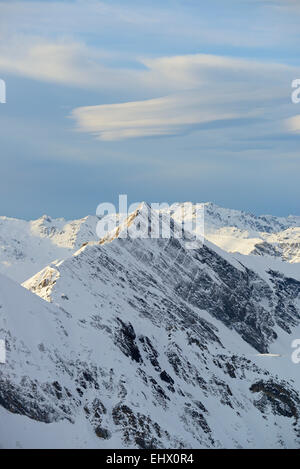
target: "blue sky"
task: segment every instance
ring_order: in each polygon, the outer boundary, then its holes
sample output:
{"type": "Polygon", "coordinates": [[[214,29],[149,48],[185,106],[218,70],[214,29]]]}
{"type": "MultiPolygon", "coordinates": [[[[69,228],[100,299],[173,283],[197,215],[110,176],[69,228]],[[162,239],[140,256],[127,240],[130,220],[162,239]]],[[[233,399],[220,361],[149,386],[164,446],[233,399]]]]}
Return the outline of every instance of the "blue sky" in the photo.
{"type": "Polygon", "coordinates": [[[291,102],[291,81],[300,77],[300,3],[296,0],[185,0],[67,1],[11,1],[0,1],[0,78],[7,82],[7,104],[0,104],[1,177],[0,194],[0,214],[34,219],[43,214],[72,218],[94,213],[98,204],[105,201],[116,202],[120,193],[126,193],[130,202],[212,201],[220,205],[259,213],[271,213],[277,215],[299,214],[300,106],[291,102]]]}

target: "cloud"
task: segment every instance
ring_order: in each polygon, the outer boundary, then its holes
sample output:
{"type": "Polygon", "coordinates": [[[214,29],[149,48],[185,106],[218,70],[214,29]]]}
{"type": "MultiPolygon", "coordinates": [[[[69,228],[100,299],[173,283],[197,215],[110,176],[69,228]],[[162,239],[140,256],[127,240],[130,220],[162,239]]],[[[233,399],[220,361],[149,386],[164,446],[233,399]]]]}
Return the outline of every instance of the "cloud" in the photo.
{"type": "Polygon", "coordinates": [[[285,120],[285,124],[286,128],[289,132],[294,133],[300,134],[300,115],[295,115],[297,116],[294,116],[285,120]]]}
{"type": "Polygon", "coordinates": [[[127,138],[140,137],[170,135],[175,135],[189,128],[198,124],[207,124],[216,121],[225,121],[238,118],[242,116],[237,113],[224,110],[217,107],[209,109],[207,109],[207,104],[202,101],[201,96],[194,93],[184,93],[155,99],[117,104],[82,107],[73,110],[72,117],[76,120],[78,128],[82,131],[91,133],[102,140],[118,140],[127,138]]]}
{"type": "MultiPolygon", "coordinates": [[[[6,41],[0,41],[0,70],[41,81],[100,91],[107,101],[111,99],[112,104],[102,104],[74,109],[71,116],[75,121],[78,130],[89,133],[102,140],[114,140],[148,136],[180,135],[195,130],[238,125],[238,120],[251,126],[261,116],[273,123],[273,129],[289,117],[286,108],[290,99],[290,85],[292,80],[300,75],[300,68],[284,64],[210,54],[190,54],[165,56],[152,58],[135,55],[135,66],[124,65],[118,56],[112,66],[113,53],[99,48],[102,28],[97,36],[96,44],[92,46],[76,36],[76,41],[72,34],[62,37],[62,31],[98,32],[103,26],[104,38],[113,23],[115,30],[119,24],[137,28],[163,29],[166,36],[171,33],[169,27],[163,28],[170,15],[170,3],[165,10],[155,1],[152,7],[147,7],[147,2],[131,3],[125,9],[122,4],[94,1],[78,1],[72,2],[4,2],[1,21],[5,29],[0,34],[6,41]],[[24,21],[20,28],[21,33],[12,35],[8,30],[13,20],[18,25],[24,21]],[[56,14],[59,18],[57,24],[52,20],[56,14]]],[[[184,20],[180,20],[181,7],[172,12],[172,28],[177,27],[177,36],[193,34],[196,23],[193,19],[194,5],[182,9],[184,20]]],[[[219,16],[213,26],[210,20],[206,33],[210,36],[216,32],[217,42],[222,38],[226,43],[228,34],[224,24],[219,27],[219,16]]],[[[255,7],[272,7],[278,3],[255,1],[255,7]]],[[[245,1],[240,3],[242,9],[249,7],[249,2],[245,1]]],[[[235,3],[231,0],[228,9],[228,15],[235,3]]],[[[203,8],[203,16],[213,13],[203,8]]],[[[239,10],[237,16],[239,20],[244,17],[239,10]]],[[[134,28],[134,38],[140,37],[134,28]]],[[[244,40],[244,34],[238,33],[239,38],[244,40]]],[[[121,28],[118,36],[124,34],[121,28]]],[[[270,124],[267,132],[270,136],[270,124]]],[[[220,7],[222,3],[215,0],[220,7]]]]}
{"type": "Polygon", "coordinates": [[[190,54],[152,58],[142,57],[136,59],[139,67],[133,68],[109,65],[110,54],[104,51],[73,40],[50,40],[39,37],[17,35],[4,44],[0,43],[0,69],[16,75],[29,77],[36,80],[61,84],[80,88],[97,90],[112,96],[112,101],[123,96],[125,102],[76,108],[70,116],[76,121],[77,129],[91,134],[102,140],[116,140],[149,136],[180,135],[214,125],[219,127],[237,124],[239,119],[243,122],[250,122],[264,114],[273,120],[282,119],[289,116],[280,115],[280,109],[276,109],[280,100],[290,102],[290,86],[293,78],[300,76],[300,69],[289,65],[208,54],[190,54]]]}
{"type": "MultiPolygon", "coordinates": [[[[0,69],[6,72],[35,79],[41,81],[52,82],[84,88],[91,87],[99,90],[102,86],[112,88],[120,85],[119,79],[112,69],[107,68],[103,63],[106,58],[103,53],[88,47],[82,43],[69,41],[50,41],[40,38],[16,37],[9,42],[1,43],[0,48],[0,69]]],[[[130,71],[122,70],[124,83],[130,83],[130,71]]]]}
{"type": "MultiPolygon", "coordinates": [[[[102,140],[119,140],[138,137],[173,135],[179,135],[196,130],[236,126],[241,122],[250,125],[262,119],[273,121],[274,131],[278,126],[277,121],[281,120],[290,102],[290,91],[291,77],[296,76],[297,68],[279,64],[266,64],[247,60],[200,54],[186,56],[166,57],[142,61],[148,69],[131,76],[136,86],[152,89],[154,94],[161,90],[166,90],[168,94],[154,98],[116,104],[90,106],[75,108],[70,116],[76,121],[77,129],[89,133],[102,140]]],[[[269,131],[269,123],[262,127],[269,131]]]]}
{"type": "Polygon", "coordinates": [[[43,81],[56,83],[83,88],[90,88],[98,90],[115,90],[138,94],[147,93],[153,97],[158,97],[171,92],[195,89],[214,83],[217,88],[226,87],[229,83],[234,84],[236,93],[238,87],[242,90],[246,86],[257,89],[257,83],[269,81],[269,88],[274,90],[272,83],[276,74],[277,84],[282,83],[288,74],[292,77],[296,75],[297,68],[282,64],[270,63],[206,54],[198,54],[154,58],[136,58],[136,67],[109,65],[111,53],[88,46],[82,42],[67,40],[50,40],[39,37],[16,36],[9,41],[0,42],[0,67],[2,71],[43,81]]]}
{"type": "Polygon", "coordinates": [[[62,36],[70,38],[100,37],[106,44],[108,36],[113,43],[123,44],[124,38],[127,48],[130,42],[137,51],[141,45],[143,51],[148,41],[153,50],[154,42],[158,47],[157,52],[164,43],[186,44],[192,42],[195,50],[210,45],[242,47],[257,47],[262,46],[270,48],[285,44],[297,47],[299,16],[299,9],[283,11],[283,5],[297,6],[298,0],[270,0],[244,0],[214,0],[206,5],[201,2],[175,2],[171,0],[160,1],[132,0],[126,2],[115,2],[94,0],[56,1],[20,1],[11,0],[1,2],[0,30],[8,36],[15,30],[21,34],[41,36],[48,39],[57,39],[62,36]]]}
{"type": "Polygon", "coordinates": [[[235,123],[239,119],[243,121],[274,113],[271,120],[287,117],[280,116],[276,107],[278,101],[286,99],[287,104],[290,98],[290,86],[292,79],[300,75],[300,69],[289,65],[256,61],[208,54],[192,54],[152,58],[138,58],[139,67],[135,68],[110,66],[107,54],[83,43],[69,40],[51,41],[35,37],[16,37],[9,44],[0,44],[0,69],[17,75],[29,77],[36,80],[111,93],[113,101],[115,95],[128,97],[122,103],[75,108],[71,115],[76,122],[77,129],[91,134],[102,140],[114,140],[150,136],[179,135],[202,128],[215,122],[218,127],[235,123]]]}

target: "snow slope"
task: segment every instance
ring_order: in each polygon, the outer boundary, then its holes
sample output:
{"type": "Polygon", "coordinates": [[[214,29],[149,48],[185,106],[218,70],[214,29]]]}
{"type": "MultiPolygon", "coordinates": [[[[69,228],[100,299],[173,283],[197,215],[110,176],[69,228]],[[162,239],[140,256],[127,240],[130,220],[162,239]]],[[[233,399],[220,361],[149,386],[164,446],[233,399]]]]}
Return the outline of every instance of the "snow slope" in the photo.
{"type": "MultiPolygon", "coordinates": [[[[206,238],[223,249],[229,252],[236,252],[247,255],[251,254],[270,257],[277,257],[289,262],[296,263],[300,262],[300,216],[276,217],[268,215],[256,216],[252,214],[236,210],[223,208],[211,203],[194,204],[194,211],[192,217],[195,217],[197,212],[204,212],[204,232],[206,238]]],[[[170,209],[175,220],[180,219],[182,204],[175,204],[170,209]]]]}
{"type": "Polygon", "coordinates": [[[208,242],[192,250],[186,248],[191,234],[185,233],[182,240],[174,237],[180,228],[173,223],[170,239],[145,239],[121,238],[126,228],[146,225],[148,216],[147,205],[143,204],[121,226],[104,239],[87,243],[72,254],[70,249],[66,258],[52,262],[24,283],[24,288],[0,273],[0,339],[5,339],[7,350],[7,363],[0,366],[0,443],[1,447],[145,448],[300,448],[300,380],[297,366],[291,362],[291,342],[300,335],[300,282],[288,274],[294,265],[272,258],[266,263],[263,257],[230,254],[208,242]],[[276,269],[276,265],[286,265],[288,270],[276,269]]]}
{"type": "MultiPolygon", "coordinates": [[[[39,219],[29,222],[22,220],[0,217],[0,272],[19,282],[23,282],[54,260],[66,258],[74,253],[83,243],[97,240],[96,227],[98,220],[97,216],[89,216],[79,220],[69,221],[62,219],[52,219],[45,215],[39,219]]],[[[235,210],[222,208],[212,203],[194,204],[194,214],[198,211],[204,211],[204,222],[205,238],[227,252],[276,258],[293,263],[300,263],[300,217],[292,216],[284,218],[269,216],[258,216],[235,210]]],[[[178,222],[183,204],[174,204],[170,209],[171,216],[178,222]]]]}
{"type": "MultiPolygon", "coordinates": [[[[118,301],[120,310],[115,310],[115,299],[112,295],[114,306],[104,301],[105,289],[90,292],[93,303],[87,303],[84,312],[74,307],[74,303],[66,309],[46,302],[1,275],[0,281],[1,315],[0,335],[6,339],[8,354],[7,365],[1,365],[0,410],[0,443],[2,447],[58,447],[82,448],[146,447],[183,448],[195,447],[298,447],[298,415],[300,404],[297,388],[284,380],[285,375],[279,366],[274,374],[268,371],[267,363],[256,364],[256,352],[235,333],[204,311],[189,308],[183,303],[176,307],[166,293],[158,290],[154,296],[158,318],[141,312],[131,304],[135,298],[128,284],[128,292],[118,301]]],[[[100,266],[102,276],[107,281],[107,272],[100,266]]]]}
{"type": "Polygon", "coordinates": [[[64,258],[72,254],[84,242],[96,239],[95,227],[98,219],[91,216],[78,220],[67,222],[63,219],[52,219],[46,215],[35,221],[26,221],[4,217],[0,217],[0,272],[19,282],[24,281],[56,258],[64,258]]]}

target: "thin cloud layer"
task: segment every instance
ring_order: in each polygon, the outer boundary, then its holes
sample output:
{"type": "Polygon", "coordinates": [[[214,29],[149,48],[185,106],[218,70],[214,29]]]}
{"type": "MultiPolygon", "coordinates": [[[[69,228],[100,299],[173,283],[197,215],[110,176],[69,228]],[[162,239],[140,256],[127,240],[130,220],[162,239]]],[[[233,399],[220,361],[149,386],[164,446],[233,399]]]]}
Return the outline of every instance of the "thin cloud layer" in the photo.
{"type": "Polygon", "coordinates": [[[296,115],[290,118],[285,121],[286,127],[289,132],[294,133],[300,134],[300,115],[296,115]]]}
{"type": "MultiPolygon", "coordinates": [[[[37,38],[15,37],[10,42],[0,44],[0,69],[6,72],[46,82],[51,82],[84,88],[90,88],[99,89],[104,87],[112,89],[120,86],[120,81],[115,72],[111,69],[107,68],[104,64],[106,58],[105,54],[78,42],[66,41],[49,41],[39,37],[37,38]]],[[[129,85],[131,80],[131,72],[122,71],[124,82],[124,86],[129,85]]]]}
{"type": "MultiPolygon", "coordinates": [[[[86,89],[91,89],[132,96],[131,100],[126,102],[75,108],[71,114],[78,130],[89,133],[101,140],[109,141],[140,137],[155,137],[167,135],[180,135],[203,128],[203,124],[227,125],[229,120],[234,125],[238,125],[238,119],[246,120],[264,117],[272,120],[276,129],[277,123],[289,118],[287,111],[289,100],[289,86],[294,78],[300,76],[300,68],[285,64],[207,54],[191,54],[152,58],[139,58],[135,60],[139,67],[113,66],[109,65],[109,54],[80,42],[68,40],[51,41],[38,37],[14,36],[8,43],[0,45],[0,69],[16,75],[28,77],[37,80],[86,89]]],[[[294,131],[294,120],[288,125],[282,125],[282,132],[294,131]]]]}
{"type": "Polygon", "coordinates": [[[50,200],[59,208],[68,191],[69,202],[65,199],[66,206],[74,206],[74,199],[82,208],[82,215],[93,210],[96,199],[121,191],[128,192],[132,199],[212,199],[231,206],[238,199],[243,207],[255,210],[265,199],[268,210],[278,212],[278,204],[283,200],[282,210],[298,209],[299,139],[299,123],[300,105],[291,104],[292,81],[299,78],[300,12],[298,0],[214,0],[207,2],[176,0],[102,0],[0,1],[0,78],[7,83],[7,104],[1,107],[1,167],[6,185],[1,188],[1,201],[10,200],[16,214],[22,201],[36,211],[34,217],[46,210],[50,200]],[[19,176],[13,169],[18,165],[28,174],[27,184],[20,185],[19,176]],[[52,189],[60,163],[61,188],[52,189]],[[42,180],[44,189],[38,199],[34,188],[42,180]],[[87,191],[78,190],[84,177],[88,180],[87,191]]]}
{"type": "Polygon", "coordinates": [[[154,59],[137,57],[135,61],[136,67],[124,66],[113,66],[109,64],[112,54],[87,45],[83,42],[68,40],[51,40],[37,37],[18,35],[0,43],[0,67],[2,71],[47,82],[53,82],[82,88],[150,91],[154,94],[158,92],[166,94],[173,91],[196,89],[208,83],[215,82],[218,88],[226,86],[229,81],[235,83],[235,87],[256,86],[253,80],[269,81],[269,85],[272,89],[275,75],[277,85],[283,84],[287,77],[294,77],[299,68],[284,64],[251,60],[210,54],[189,54],[178,56],[159,57],[154,59]]]}
{"type": "Polygon", "coordinates": [[[76,120],[79,130],[91,133],[102,140],[118,140],[127,138],[169,135],[175,135],[198,124],[205,124],[223,120],[236,119],[243,116],[233,112],[227,112],[221,109],[207,109],[207,103],[203,103],[201,97],[194,93],[170,96],[149,100],[118,104],[82,107],[73,110],[72,117],[76,120]]]}
{"type": "Polygon", "coordinates": [[[149,1],[145,0],[121,2],[110,2],[103,0],[45,1],[10,0],[1,2],[0,30],[9,33],[13,30],[46,37],[61,35],[95,34],[99,35],[112,33],[116,38],[124,31],[131,31],[136,34],[143,32],[153,37],[157,35],[165,40],[169,37],[173,40],[179,37],[181,41],[193,40],[198,46],[209,44],[255,47],[263,46],[272,47],[276,45],[288,44],[292,46],[299,32],[299,13],[298,0],[227,0],[213,0],[211,8],[201,2],[177,2],[171,0],[160,1],[156,0],[149,1]],[[282,20],[282,15],[292,10],[295,15],[285,24],[282,20]]]}
{"type": "MultiPolygon", "coordinates": [[[[77,129],[91,134],[102,140],[120,140],[130,138],[169,135],[179,135],[203,128],[204,124],[217,127],[228,126],[229,120],[233,126],[240,126],[239,120],[246,120],[250,123],[262,118],[274,121],[274,129],[288,111],[289,98],[287,87],[291,77],[298,72],[297,68],[279,64],[270,64],[202,54],[161,58],[143,61],[148,69],[131,76],[137,87],[142,84],[147,90],[152,88],[153,94],[163,89],[169,92],[166,96],[117,104],[89,106],[74,109],[71,116],[76,122],[77,129]],[[278,78],[274,84],[274,75],[278,78]]],[[[269,132],[269,122],[266,126],[269,132]]]]}

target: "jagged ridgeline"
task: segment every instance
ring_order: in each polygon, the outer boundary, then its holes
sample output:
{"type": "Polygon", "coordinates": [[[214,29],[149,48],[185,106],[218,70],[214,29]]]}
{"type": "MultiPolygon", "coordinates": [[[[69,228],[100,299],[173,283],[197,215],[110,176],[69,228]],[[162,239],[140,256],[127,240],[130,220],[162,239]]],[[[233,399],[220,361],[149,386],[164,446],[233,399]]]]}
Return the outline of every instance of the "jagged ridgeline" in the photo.
{"type": "MultiPolygon", "coordinates": [[[[207,223],[207,240],[193,249],[187,249],[186,241],[190,236],[152,239],[143,239],[119,236],[128,223],[141,223],[148,213],[144,204],[115,232],[100,241],[96,235],[97,216],[73,222],[43,218],[32,223],[1,218],[0,237],[5,240],[7,265],[2,264],[0,280],[0,338],[6,340],[7,360],[0,368],[0,444],[4,447],[46,447],[147,448],[210,448],[299,447],[300,384],[298,367],[291,359],[291,341],[300,336],[300,271],[296,259],[255,249],[245,252],[245,246],[278,243],[267,236],[281,236],[283,231],[298,231],[298,218],[276,219],[272,217],[258,217],[205,204],[207,223]],[[20,286],[12,279],[19,266],[22,273],[35,274],[20,286]],[[219,238],[218,247],[212,237],[219,238]],[[14,231],[10,241],[8,233],[14,231]]],[[[172,207],[173,233],[177,228],[179,206],[172,207]]]]}

